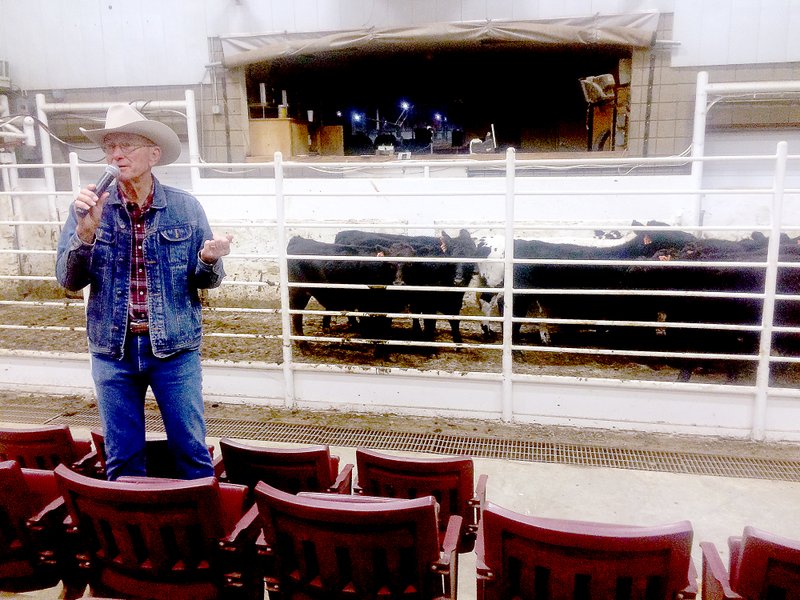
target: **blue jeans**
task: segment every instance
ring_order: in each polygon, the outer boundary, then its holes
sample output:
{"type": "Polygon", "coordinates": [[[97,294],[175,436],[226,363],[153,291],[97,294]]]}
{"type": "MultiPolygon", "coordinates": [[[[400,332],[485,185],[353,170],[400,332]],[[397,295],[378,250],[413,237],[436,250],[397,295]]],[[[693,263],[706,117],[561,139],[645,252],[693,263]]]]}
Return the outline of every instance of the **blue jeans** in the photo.
{"type": "Polygon", "coordinates": [[[166,358],[158,358],[153,355],[149,335],[128,335],[123,356],[120,360],[97,354],[92,354],[92,371],[105,440],[107,479],[113,480],[125,475],[146,476],[145,443],[145,397],[147,389],[151,387],[162,416],[170,449],[174,457],[178,476],[188,479],[213,476],[213,466],[207,445],[202,396],[202,377],[199,350],[184,351],[166,358]]]}

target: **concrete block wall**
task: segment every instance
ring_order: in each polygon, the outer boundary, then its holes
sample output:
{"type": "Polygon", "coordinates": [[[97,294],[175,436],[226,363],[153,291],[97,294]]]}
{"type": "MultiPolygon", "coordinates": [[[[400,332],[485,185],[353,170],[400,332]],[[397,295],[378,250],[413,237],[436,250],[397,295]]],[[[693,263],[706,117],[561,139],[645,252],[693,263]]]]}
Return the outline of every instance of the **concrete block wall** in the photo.
{"type": "Polygon", "coordinates": [[[211,65],[207,79],[209,83],[202,86],[202,98],[198,98],[198,110],[200,146],[203,160],[207,162],[244,162],[249,142],[248,113],[244,69],[226,69],[216,63],[222,60],[222,52],[218,38],[209,38],[209,57],[211,65]]]}
{"type": "MultiPolygon", "coordinates": [[[[627,153],[634,156],[660,156],[677,155],[687,151],[691,145],[694,117],[697,73],[702,70],[708,71],[710,83],[723,83],[753,81],[800,80],[800,63],[782,63],[692,67],[672,67],[671,47],[658,44],[652,49],[634,51],[632,58],[632,70],[629,142],[627,153]]],[[[780,101],[775,100],[767,102],[717,103],[708,112],[707,129],[734,127],[739,128],[776,127],[800,127],[800,105],[795,101],[788,100],[780,101]]],[[[673,40],[673,14],[662,14],[657,33],[657,40],[673,40]]]]}

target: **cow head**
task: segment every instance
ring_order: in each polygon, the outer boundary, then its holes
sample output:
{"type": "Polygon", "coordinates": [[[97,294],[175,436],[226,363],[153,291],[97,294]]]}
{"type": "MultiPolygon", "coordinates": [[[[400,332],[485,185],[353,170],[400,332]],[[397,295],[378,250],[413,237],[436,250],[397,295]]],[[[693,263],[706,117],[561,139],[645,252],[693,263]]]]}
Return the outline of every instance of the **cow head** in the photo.
{"type": "MultiPolygon", "coordinates": [[[[458,237],[454,238],[443,231],[440,239],[442,249],[445,255],[457,258],[480,258],[479,253],[474,240],[466,229],[461,229],[458,237]]],[[[455,265],[455,274],[453,282],[454,286],[466,286],[471,280],[476,268],[476,263],[460,262],[455,265]]]]}
{"type": "MultiPolygon", "coordinates": [[[[388,246],[381,245],[377,245],[375,249],[376,256],[381,257],[412,257],[416,255],[414,248],[409,244],[402,242],[395,242],[388,246]]],[[[404,271],[410,263],[402,261],[395,262],[387,262],[394,270],[394,278],[392,285],[400,286],[405,284],[405,280],[404,271]]]]}
{"type": "MultiPolygon", "coordinates": [[[[644,256],[648,256],[665,249],[678,249],[683,247],[692,242],[696,241],[696,237],[690,233],[666,229],[670,224],[652,220],[647,222],[647,226],[658,228],[648,231],[644,230],[638,232],[637,239],[642,246],[640,255],[644,256]]],[[[637,226],[643,225],[637,221],[633,221],[632,225],[637,226]]]]}

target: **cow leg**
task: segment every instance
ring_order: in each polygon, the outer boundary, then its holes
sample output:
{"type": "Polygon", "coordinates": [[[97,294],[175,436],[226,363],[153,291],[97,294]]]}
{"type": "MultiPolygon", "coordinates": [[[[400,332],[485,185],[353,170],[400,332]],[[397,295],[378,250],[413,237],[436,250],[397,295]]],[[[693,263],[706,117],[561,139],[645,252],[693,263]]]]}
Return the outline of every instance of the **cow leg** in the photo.
{"type": "MultiPolygon", "coordinates": [[[[306,308],[311,297],[308,293],[299,288],[290,288],[289,295],[289,305],[292,310],[303,310],[306,308]]],[[[292,314],[291,317],[293,335],[303,336],[303,314],[292,314]]]]}
{"type": "MultiPolygon", "coordinates": [[[[500,314],[500,294],[483,293],[478,299],[479,305],[482,313],[487,317],[491,316],[495,313],[500,314]]],[[[488,342],[496,339],[496,335],[491,326],[491,322],[485,321],[481,323],[482,336],[483,340],[488,342]]]]}
{"type": "Polygon", "coordinates": [[[427,319],[423,319],[422,332],[422,337],[424,341],[433,341],[435,337],[436,327],[436,319],[429,318],[427,319]]]}
{"type": "MultiPolygon", "coordinates": [[[[322,318],[321,326],[323,333],[328,334],[332,332],[332,315],[323,315],[322,318]]],[[[350,316],[348,319],[348,331],[355,332],[359,331],[359,322],[357,317],[350,316]]]]}
{"type": "Polygon", "coordinates": [[[412,320],[412,335],[413,339],[422,339],[423,335],[423,330],[419,319],[415,317],[412,320]]]}
{"type": "MultiPolygon", "coordinates": [[[[549,324],[543,323],[539,323],[538,329],[540,340],[543,345],[550,345],[552,341],[549,324]]],[[[547,312],[540,302],[536,301],[536,307],[537,309],[536,313],[537,317],[543,318],[547,318],[547,312]]]]}
{"type": "Polygon", "coordinates": [[[321,325],[323,333],[330,334],[331,330],[331,316],[329,315],[323,315],[321,325]]]}
{"type": "Polygon", "coordinates": [[[462,337],[460,331],[460,321],[456,319],[453,319],[449,321],[451,329],[452,339],[454,343],[462,343],[462,337]]]}
{"type": "MultiPolygon", "coordinates": [[[[526,317],[529,311],[531,303],[531,296],[527,295],[520,295],[514,297],[513,313],[516,318],[522,318],[526,317]]],[[[515,321],[512,326],[512,339],[514,343],[520,343],[521,339],[521,323],[515,321]]]]}

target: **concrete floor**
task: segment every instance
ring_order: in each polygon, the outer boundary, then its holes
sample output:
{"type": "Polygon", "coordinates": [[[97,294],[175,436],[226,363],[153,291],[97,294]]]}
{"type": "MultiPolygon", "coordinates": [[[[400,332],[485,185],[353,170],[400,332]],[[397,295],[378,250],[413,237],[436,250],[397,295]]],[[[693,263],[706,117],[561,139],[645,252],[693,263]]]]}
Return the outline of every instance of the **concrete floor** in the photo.
{"type": "MultiPolygon", "coordinates": [[[[488,474],[487,500],[524,514],[615,523],[654,525],[687,519],[692,522],[695,534],[693,557],[699,573],[701,567],[699,541],[713,541],[723,553],[723,558],[727,564],[727,537],[741,533],[744,525],[752,525],[800,540],[800,520],[797,509],[800,504],[800,483],[713,476],[703,476],[608,468],[562,465],[475,458],[475,474],[488,474]]],[[[460,556],[458,596],[463,600],[476,598],[474,554],[460,556]]],[[[57,588],[17,595],[0,592],[0,598],[58,598],[61,589],[57,588]]],[[[342,463],[355,463],[355,448],[332,446],[332,451],[340,456],[342,463]]],[[[76,437],[88,437],[88,430],[74,429],[76,437]]],[[[0,424],[21,428],[19,423],[0,424]]]]}

